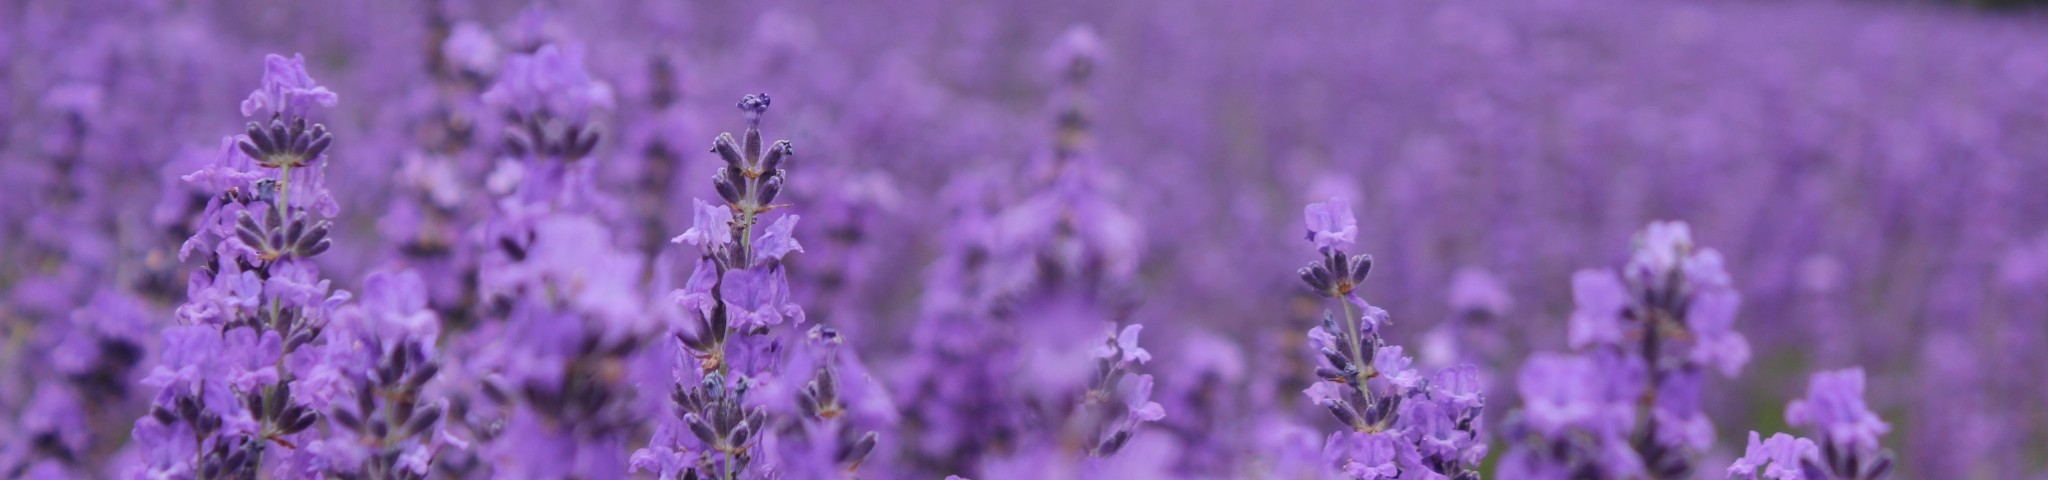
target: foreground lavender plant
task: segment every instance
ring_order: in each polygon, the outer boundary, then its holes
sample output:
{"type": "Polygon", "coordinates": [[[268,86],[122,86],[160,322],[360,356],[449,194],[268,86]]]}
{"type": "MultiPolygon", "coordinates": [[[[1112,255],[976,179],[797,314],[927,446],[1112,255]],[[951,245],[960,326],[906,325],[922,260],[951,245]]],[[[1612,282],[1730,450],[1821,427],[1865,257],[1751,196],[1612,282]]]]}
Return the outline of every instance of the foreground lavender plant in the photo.
{"type": "Polygon", "coordinates": [[[1570,345],[1587,351],[1578,355],[1538,354],[1524,365],[1518,381],[1526,406],[1509,423],[1507,435],[1519,443],[1503,461],[1502,474],[1519,478],[1686,478],[1695,468],[1699,454],[1712,445],[1714,426],[1701,409],[1701,394],[1708,369],[1732,377],[1749,359],[1747,340],[1731,328],[1741,296],[1733,290],[1718,251],[1694,248],[1687,225],[1675,222],[1656,222],[1636,237],[1634,254],[1619,276],[1604,270],[1583,270],[1572,277],[1577,309],[1570,319],[1570,345]],[[1648,411],[1638,422],[1638,402],[1648,411]]]}
{"type": "Polygon", "coordinates": [[[1881,449],[1877,438],[1890,430],[1890,426],[1867,408],[1864,402],[1864,372],[1860,367],[1817,373],[1812,377],[1806,398],[1792,401],[1787,407],[1786,418],[1790,425],[1808,427],[1817,434],[1816,440],[1778,433],[1763,441],[1755,430],[1750,432],[1745,454],[1727,469],[1730,478],[1786,480],[1877,480],[1889,478],[1893,466],[1891,452],[1881,449]]]}
{"type": "Polygon", "coordinates": [[[1488,449],[1481,437],[1484,402],[1475,368],[1467,364],[1442,369],[1429,379],[1409,367],[1412,361],[1399,346],[1385,344],[1381,328],[1391,323],[1387,312],[1366,302],[1355,290],[1371,271],[1372,259],[1370,255],[1349,255],[1344,251],[1356,241],[1357,223],[1346,201],[1334,199],[1305,208],[1308,237],[1324,258],[1299,271],[1302,278],[1318,296],[1337,300],[1342,305],[1342,323],[1326,311],[1322,324],[1311,329],[1308,336],[1319,357],[1316,382],[1304,392],[1316,405],[1331,412],[1349,431],[1330,434],[1322,449],[1325,461],[1348,478],[1368,479],[1425,478],[1479,479],[1478,464],[1488,449]]]}
{"type": "MultiPolygon", "coordinates": [[[[150,413],[136,422],[133,435],[143,459],[132,475],[179,478],[257,478],[265,466],[314,464],[304,449],[316,432],[310,431],[345,378],[319,366],[340,344],[322,339],[333,310],[349,298],[347,291],[332,291],[310,259],[330,249],[328,221],[336,208],[324,185],[325,154],[333,139],[323,126],[307,120],[314,106],[334,106],[337,97],[308,76],[302,57],[266,56],[262,86],[241,104],[245,116],[268,113],[268,122],[250,122],[245,136],[225,138],[215,163],[183,179],[215,192],[198,221],[199,229],[180,251],[181,257],[200,255],[202,267],[191,274],[187,303],[177,309],[180,325],[166,329],[160,362],[142,383],[159,390],[150,413]]],[[[287,468],[276,474],[297,479],[318,472],[287,468]]]]}
{"type": "Polygon", "coordinates": [[[775,203],[789,178],[786,168],[796,154],[787,139],[765,146],[759,126],[772,100],[762,94],[745,96],[738,104],[748,124],[738,140],[728,133],[715,138],[712,149],[725,163],[711,179],[722,205],[696,201],[694,226],[673,241],[697,247],[701,253],[689,282],[672,296],[690,322],[670,329],[679,346],[672,397],[674,421],[659,422],[651,442],[633,455],[634,468],[668,478],[819,478],[856,476],[880,439],[874,428],[894,421],[890,402],[869,385],[864,371],[834,328],[816,325],[790,350],[790,328],[806,321],[804,310],[793,302],[783,262],[787,255],[804,250],[793,236],[798,214],[771,215],[788,205],[775,203]]]}

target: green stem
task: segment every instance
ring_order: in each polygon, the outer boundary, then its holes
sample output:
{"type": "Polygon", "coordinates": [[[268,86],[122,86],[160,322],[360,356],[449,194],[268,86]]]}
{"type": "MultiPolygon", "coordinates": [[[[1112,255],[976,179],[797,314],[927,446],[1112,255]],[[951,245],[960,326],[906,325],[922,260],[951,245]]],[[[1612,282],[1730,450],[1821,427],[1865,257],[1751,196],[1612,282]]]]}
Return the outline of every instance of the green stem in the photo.
{"type": "MultiPolygon", "coordinates": [[[[280,172],[278,186],[278,203],[276,207],[281,219],[287,218],[290,175],[292,167],[292,165],[288,163],[280,167],[280,172]]],[[[282,226],[270,226],[273,228],[279,228],[282,226]]]]}
{"type": "Polygon", "coordinates": [[[1342,307],[1346,326],[1345,339],[1351,355],[1355,362],[1360,364],[1354,379],[1355,386],[1368,403],[1364,408],[1371,408],[1372,396],[1366,384],[1369,375],[1366,369],[1372,368],[1371,359],[1363,358],[1361,345],[1362,339],[1357,327],[1358,319],[1348,298],[1341,296],[1338,299],[1342,307]]]}

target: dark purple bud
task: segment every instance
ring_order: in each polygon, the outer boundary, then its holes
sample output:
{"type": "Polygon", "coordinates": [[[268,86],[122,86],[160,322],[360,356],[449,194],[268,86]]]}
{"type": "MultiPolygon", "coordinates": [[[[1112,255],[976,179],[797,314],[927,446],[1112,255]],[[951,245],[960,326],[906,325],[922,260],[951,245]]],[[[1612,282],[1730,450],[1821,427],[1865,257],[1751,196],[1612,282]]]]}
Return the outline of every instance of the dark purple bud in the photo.
{"type": "Polygon", "coordinates": [[[257,160],[260,164],[266,156],[259,146],[246,139],[237,142],[237,147],[244,155],[257,160]]]}
{"type": "Polygon", "coordinates": [[[1113,455],[1125,445],[1132,436],[1132,432],[1128,430],[1119,430],[1114,433],[1101,444],[1098,448],[1098,456],[1106,456],[1113,455]]]}
{"type": "Polygon", "coordinates": [[[430,405],[411,416],[402,430],[400,436],[405,437],[415,436],[433,426],[440,418],[442,413],[440,408],[435,405],[430,405]]]}
{"type": "MultiPolygon", "coordinates": [[[[311,148],[312,136],[299,134],[292,139],[290,146],[289,152],[295,156],[300,156],[298,160],[302,161],[311,158],[301,156],[311,148]]],[[[300,125],[303,126],[303,121],[300,125]]]]}
{"type": "MultiPolygon", "coordinates": [[[[249,154],[251,158],[261,160],[263,152],[274,151],[277,146],[271,139],[263,126],[256,122],[250,122],[246,128],[244,142],[248,143],[257,150],[257,153],[249,154]]],[[[248,153],[246,149],[243,152],[248,153]]]]}
{"type": "Polygon", "coordinates": [[[807,388],[800,394],[801,398],[798,404],[801,414],[807,418],[819,418],[819,409],[821,405],[813,390],[807,388]]]}
{"type": "Polygon", "coordinates": [[[437,363],[424,363],[412,372],[404,385],[407,390],[415,390],[420,388],[437,375],[440,368],[437,363]]]}
{"type": "Polygon", "coordinates": [[[303,154],[305,158],[309,160],[316,159],[330,146],[332,137],[324,133],[324,125],[315,129],[319,133],[311,142],[303,154]]]}
{"type": "Polygon", "coordinates": [[[571,158],[582,158],[594,151],[595,146],[602,137],[602,134],[595,128],[589,128],[580,131],[579,133],[568,138],[569,144],[569,149],[568,156],[571,158]]]}
{"type": "Polygon", "coordinates": [[[839,462],[850,465],[862,463],[878,444],[878,436],[876,432],[870,431],[848,446],[839,456],[839,462]]]}
{"type": "Polygon", "coordinates": [[[297,213],[292,220],[285,227],[283,237],[296,245],[297,241],[305,236],[307,221],[303,213],[297,213]]]}
{"type": "Polygon", "coordinates": [[[720,445],[719,438],[714,429],[697,414],[692,413],[685,416],[683,419],[690,431],[701,441],[707,444],[716,445],[720,445]]]}
{"type": "Polygon", "coordinates": [[[836,403],[838,397],[836,387],[836,380],[835,376],[830,368],[820,368],[816,381],[819,387],[819,398],[828,402],[836,403]]]}
{"type": "Polygon", "coordinates": [[[291,136],[285,123],[280,120],[274,119],[269,127],[268,138],[274,148],[267,151],[275,152],[287,148],[291,143],[291,136]]]}
{"type": "Polygon", "coordinates": [[[730,445],[736,447],[747,445],[755,430],[747,423],[743,421],[738,424],[729,432],[727,437],[730,441],[730,445]]]}
{"type": "Polygon", "coordinates": [[[494,381],[485,381],[481,383],[483,393],[492,401],[501,404],[509,404],[512,400],[508,392],[494,381]]]}
{"type": "Polygon", "coordinates": [[[735,141],[730,133],[721,133],[715,140],[711,151],[717,154],[725,163],[726,168],[737,170],[745,168],[744,159],[740,154],[735,141]]]}
{"type": "Polygon", "coordinates": [[[347,430],[358,431],[362,430],[362,424],[359,418],[353,413],[344,408],[336,408],[330,414],[330,418],[347,430]]]}
{"type": "Polygon", "coordinates": [[[301,331],[294,334],[286,343],[286,350],[290,351],[309,343],[315,339],[314,331],[301,331]]]}
{"type": "Polygon", "coordinates": [[[1888,454],[1880,454],[1880,456],[1870,464],[1864,473],[1863,479],[1868,480],[1879,480],[1888,478],[1893,465],[1891,456],[1888,454]]]}
{"type": "MultiPolygon", "coordinates": [[[[369,415],[375,412],[374,395],[371,393],[375,391],[370,382],[365,379],[357,382],[356,389],[357,411],[362,414],[369,415]]],[[[496,386],[491,382],[484,382],[486,390],[492,390],[496,386]]]]}
{"type": "Polygon", "coordinates": [[[305,231],[305,236],[299,236],[298,244],[293,244],[293,250],[299,253],[299,258],[310,258],[327,250],[334,242],[328,239],[328,222],[319,222],[319,224],[313,224],[313,229],[305,231]]]}
{"type": "Polygon", "coordinates": [[[161,407],[151,407],[150,414],[159,424],[166,425],[170,425],[176,423],[177,419],[176,415],[169,410],[161,407]]]}
{"type": "Polygon", "coordinates": [[[247,395],[241,397],[244,403],[244,408],[252,412],[253,415],[260,418],[264,416],[264,396],[260,392],[247,395]]]}
{"type": "Polygon", "coordinates": [[[1298,270],[1299,277],[1303,280],[1305,284],[1311,288],[1311,290],[1319,293],[1325,290],[1318,282],[1317,278],[1312,268],[1305,267],[1298,270]]]}
{"type": "Polygon", "coordinates": [[[793,145],[787,140],[781,140],[774,143],[768,151],[762,162],[761,168],[763,172],[775,172],[781,169],[781,165],[787,160],[794,156],[793,145]]]}
{"type": "Polygon", "coordinates": [[[1366,279],[1370,271],[1373,264],[1373,259],[1370,255],[1362,254],[1352,257],[1351,261],[1352,265],[1352,270],[1350,273],[1350,278],[1353,283],[1359,283],[1366,279]]]}
{"type": "Polygon", "coordinates": [[[1334,348],[1326,347],[1322,347],[1319,351],[1325,358],[1331,366],[1340,369],[1348,369],[1352,367],[1352,361],[1334,348]]]}
{"type": "Polygon", "coordinates": [[[1325,406],[1339,421],[1348,426],[1356,428],[1370,424],[1367,419],[1361,418],[1348,403],[1340,401],[1334,401],[1325,403],[1325,406]]]}
{"type": "Polygon", "coordinates": [[[180,396],[173,402],[178,411],[179,416],[189,421],[194,420],[201,414],[201,407],[193,397],[185,396],[180,396]]]}
{"type": "Polygon", "coordinates": [[[290,397],[289,383],[284,382],[280,382],[276,389],[267,395],[262,409],[258,410],[258,414],[265,414],[274,415],[285,410],[285,405],[290,397]]]}
{"type": "Polygon", "coordinates": [[[720,173],[714,175],[713,180],[714,187],[722,200],[726,203],[732,205],[739,205],[744,199],[742,192],[743,188],[733,182],[732,179],[721,170],[720,173]]]}
{"type": "Polygon", "coordinates": [[[503,136],[503,140],[500,147],[507,152],[510,156],[521,157],[525,156],[534,151],[531,147],[532,141],[526,137],[524,133],[515,128],[507,128],[503,136]]]}
{"type": "Polygon", "coordinates": [[[1800,464],[1801,471],[1805,478],[1816,479],[1821,479],[1832,478],[1830,473],[1826,469],[1816,462],[1810,457],[1802,457],[1800,464]]]}
{"type": "Polygon", "coordinates": [[[760,192],[758,201],[762,204],[768,204],[772,202],[783,187],[783,179],[779,174],[767,179],[760,192]]]}

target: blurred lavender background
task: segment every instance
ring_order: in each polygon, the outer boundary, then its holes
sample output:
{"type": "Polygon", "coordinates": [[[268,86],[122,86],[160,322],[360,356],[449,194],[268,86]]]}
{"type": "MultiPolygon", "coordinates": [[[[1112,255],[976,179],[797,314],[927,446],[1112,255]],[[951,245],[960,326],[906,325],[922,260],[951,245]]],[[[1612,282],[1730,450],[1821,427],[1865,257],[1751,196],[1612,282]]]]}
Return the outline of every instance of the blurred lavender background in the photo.
{"type": "Polygon", "coordinates": [[[453,331],[478,317],[468,228],[488,208],[502,123],[481,98],[510,58],[549,45],[580,53],[591,77],[610,86],[613,106],[590,114],[604,135],[589,159],[608,202],[593,209],[620,250],[644,256],[640,273],[657,299],[690,276],[690,252],[667,241],[692,227],[691,198],[712,198],[710,138],[739,127],[733,100],[766,91],[777,105],[765,128],[802,152],[785,199],[806,220],[796,233],[805,250],[787,260],[791,290],[812,320],[842,330],[904,418],[878,449],[869,477],[1001,476],[1002,464],[974,463],[1016,440],[940,436],[969,412],[945,390],[934,317],[1018,315],[1019,329],[1070,328],[986,304],[958,269],[977,268],[973,245],[1009,249],[1005,215],[1058,188],[1069,149],[1086,149],[1088,198],[1069,204],[1105,285],[1086,301],[1142,329],[1166,417],[1135,439],[1165,466],[1127,475],[1238,478],[1283,477],[1260,430],[1282,416],[1320,433],[1336,425],[1302,395],[1316,365],[1302,337],[1324,310],[1301,286],[1295,270],[1318,257],[1302,245],[1301,206],[1342,196],[1359,216],[1355,248],[1376,260],[1360,294],[1392,314],[1387,337],[1423,365],[1478,364],[1492,426],[1520,404],[1514,374],[1532,353],[1565,350],[1574,270],[1622,265],[1633,234],[1655,219],[1689,222],[1694,242],[1719,250],[1742,302],[1734,324],[1754,352],[1739,376],[1707,382],[1702,406],[1717,427],[1695,477],[1721,478],[1749,433],[1787,431],[1785,404],[1804,395],[1811,372],[1863,366],[1870,408],[1891,423],[1898,478],[2048,478],[2048,134],[2048,18],[2037,12],[1895,2],[1650,0],[831,2],[779,1],[425,2],[21,1],[0,6],[0,479],[29,475],[56,457],[76,476],[116,476],[135,419],[147,413],[150,395],[137,382],[163,353],[158,337],[188,288],[178,251],[207,197],[178,179],[214,158],[221,135],[242,130],[234,106],[256,81],[264,53],[304,53],[309,71],[342,100],[322,118],[338,139],[325,180],[340,205],[332,250],[317,261],[339,289],[361,291],[370,272],[395,265],[420,270],[432,306],[453,331]],[[1073,79],[1070,55],[1093,57],[1084,84],[1073,79]],[[1093,29],[1094,45],[1073,45],[1076,26],[1093,29]]]}

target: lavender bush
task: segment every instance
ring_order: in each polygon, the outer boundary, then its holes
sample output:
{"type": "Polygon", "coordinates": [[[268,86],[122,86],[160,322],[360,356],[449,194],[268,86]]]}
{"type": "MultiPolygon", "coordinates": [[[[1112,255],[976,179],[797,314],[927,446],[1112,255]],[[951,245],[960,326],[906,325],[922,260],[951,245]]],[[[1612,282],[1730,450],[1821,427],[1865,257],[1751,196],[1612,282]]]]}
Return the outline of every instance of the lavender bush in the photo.
{"type": "Polygon", "coordinates": [[[2048,142],[2048,56],[2041,12],[1906,2],[1614,0],[967,2],[377,0],[344,2],[30,0],[0,4],[0,304],[0,478],[2048,478],[2048,386],[2025,375],[2048,363],[2048,142]]]}

